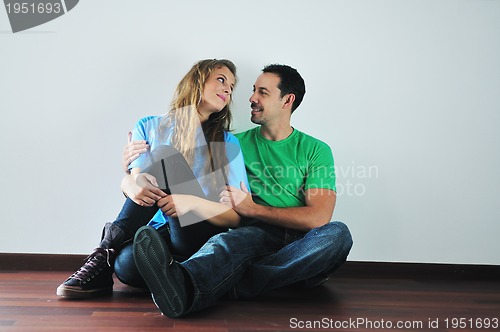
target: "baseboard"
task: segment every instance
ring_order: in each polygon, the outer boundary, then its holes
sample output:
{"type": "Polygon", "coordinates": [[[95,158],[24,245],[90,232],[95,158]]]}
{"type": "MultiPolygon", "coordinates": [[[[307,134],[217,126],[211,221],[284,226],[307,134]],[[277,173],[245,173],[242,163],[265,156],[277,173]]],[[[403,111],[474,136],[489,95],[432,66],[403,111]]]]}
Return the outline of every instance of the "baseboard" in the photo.
{"type": "Polygon", "coordinates": [[[334,277],[370,278],[399,279],[430,279],[434,280],[438,279],[449,280],[489,280],[500,281],[500,265],[451,264],[425,263],[408,263],[398,262],[394,263],[388,262],[375,262],[347,261],[339,270],[335,272],[334,277]]]}
{"type": "MultiPolygon", "coordinates": [[[[435,279],[458,280],[462,279],[475,280],[500,280],[500,265],[445,264],[417,263],[364,262],[360,261],[348,261],[334,274],[334,278],[350,277],[351,278],[388,278],[435,279]]],[[[72,272],[79,268],[83,263],[86,257],[85,255],[47,254],[0,253],[0,271],[65,271],[72,272]]]]}
{"type": "Polygon", "coordinates": [[[29,271],[73,271],[82,266],[87,256],[83,255],[57,254],[36,254],[14,253],[0,253],[0,270],[7,270],[14,271],[18,270],[29,271]]]}

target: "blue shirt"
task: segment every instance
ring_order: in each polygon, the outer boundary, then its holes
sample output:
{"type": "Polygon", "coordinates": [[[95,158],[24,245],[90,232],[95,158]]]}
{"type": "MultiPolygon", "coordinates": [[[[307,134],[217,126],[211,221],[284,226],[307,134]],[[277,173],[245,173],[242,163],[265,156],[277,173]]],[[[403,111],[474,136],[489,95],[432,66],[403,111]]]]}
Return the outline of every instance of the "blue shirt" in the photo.
{"type": "MultiPolygon", "coordinates": [[[[147,152],[142,154],[129,165],[129,169],[136,168],[146,169],[152,162],[152,155],[156,149],[163,145],[172,145],[171,141],[173,132],[173,126],[168,127],[165,132],[161,133],[158,130],[165,115],[159,115],[157,116],[150,116],[140,119],[136,124],[132,132],[132,140],[145,140],[150,147],[147,152]]],[[[229,163],[225,168],[226,180],[228,185],[240,188],[240,183],[242,180],[246,187],[250,188],[248,182],[245,166],[238,139],[231,133],[225,132],[224,138],[227,158],[229,163]]],[[[206,195],[209,195],[209,187],[207,183],[207,179],[205,167],[206,163],[206,155],[202,153],[202,149],[195,149],[194,161],[192,170],[206,195]]],[[[157,228],[169,221],[170,217],[165,216],[160,209],[151,220],[150,225],[157,228]]],[[[200,125],[197,129],[195,148],[206,146],[207,143],[200,125]]]]}

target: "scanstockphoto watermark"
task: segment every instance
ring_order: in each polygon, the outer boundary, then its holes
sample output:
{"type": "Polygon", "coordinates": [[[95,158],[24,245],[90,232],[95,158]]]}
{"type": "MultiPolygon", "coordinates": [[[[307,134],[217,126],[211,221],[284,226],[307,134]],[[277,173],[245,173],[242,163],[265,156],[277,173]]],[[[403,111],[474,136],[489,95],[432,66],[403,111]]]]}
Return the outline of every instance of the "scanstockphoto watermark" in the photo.
{"type": "Polygon", "coordinates": [[[79,0],[55,0],[43,1],[25,0],[18,1],[8,0],[4,0],[5,7],[10,23],[13,34],[14,33],[26,30],[43,24],[53,20],[65,14],[74,8],[78,4],[79,0]]]}
{"type": "Polygon", "coordinates": [[[365,318],[350,318],[341,320],[325,317],[318,320],[302,320],[294,317],[289,320],[290,329],[324,329],[333,330],[331,329],[339,330],[350,329],[357,330],[380,329],[384,330],[391,329],[396,329],[400,330],[405,329],[422,329],[426,326],[424,321],[417,320],[399,321],[391,321],[382,319],[376,320],[365,318]]]}
{"type": "Polygon", "coordinates": [[[309,188],[332,188],[335,181],[337,196],[362,196],[366,194],[368,190],[368,181],[379,178],[379,167],[375,165],[362,165],[353,161],[349,164],[345,165],[308,167],[310,166],[298,167],[294,165],[263,165],[258,162],[250,163],[250,169],[254,170],[249,176],[249,180],[253,189],[253,193],[257,195],[271,195],[278,196],[285,193],[300,194],[304,194],[305,189],[302,185],[305,179],[314,184],[309,188]],[[271,179],[271,181],[264,181],[264,179],[271,179]]]}
{"type": "Polygon", "coordinates": [[[500,325],[499,317],[479,317],[475,318],[465,317],[460,317],[430,318],[422,320],[399,320],[395,321],[383,319],[372,319],[364,317],[340,319],[325,317],[315,320],[302,320],[292,316],[289,321],[290,328],[295,329],[314,329],[343,330],[347,329],[364,331],[377,329],[382,330],[404,330],[408,329],[412,330],[421,329],[427,331],[435,330],[486,329],[498,329],[500,325]]]}

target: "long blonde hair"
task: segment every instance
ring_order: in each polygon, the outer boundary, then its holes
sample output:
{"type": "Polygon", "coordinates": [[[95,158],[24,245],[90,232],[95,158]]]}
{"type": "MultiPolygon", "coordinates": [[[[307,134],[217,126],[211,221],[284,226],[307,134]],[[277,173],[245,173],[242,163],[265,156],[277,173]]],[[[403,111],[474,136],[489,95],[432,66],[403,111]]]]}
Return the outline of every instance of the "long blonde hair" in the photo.
{"type": "MultiPolygon", "coordinates": [[[[169,126],[174,125],[171,141],[173,146],[182,154],[192,168],[194,161],[194,150],[196,146],[196,131],[200,124],[197,107],[201,101],[205,84],[211,73],[216,69],[222,67],[227,67],[236,78],[236,67],[231,61],[224,59],[220,60],[216,59],[209,59],[198,61],[182,79],[177,86],[170,110],[162,121],[159,127],[160,133],[166,133],[169,126]]],[[[231,120],[231,113],[229,103],[219,112],[212,113],[207,121],[202,124],[202,129],[207,142],[208,154],[206,169],[213,171],[220,169],[225,165],[227,160],[225,151],[224,144],[209,144],[213,142],[224,142],[224,132],[230,130],[231,120]]]]}

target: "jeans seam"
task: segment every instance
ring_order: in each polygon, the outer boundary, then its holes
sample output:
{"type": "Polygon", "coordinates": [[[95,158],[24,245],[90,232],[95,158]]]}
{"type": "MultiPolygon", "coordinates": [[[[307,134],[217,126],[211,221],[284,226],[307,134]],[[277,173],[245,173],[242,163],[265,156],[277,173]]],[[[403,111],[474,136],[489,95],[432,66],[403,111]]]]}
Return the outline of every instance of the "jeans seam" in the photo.
{"type": "Polygon", "coordinates": [[[272,254],[276,252],[276,250],[272,250],[274,251],[264,252],[266,253],[261,253],[258,255],[253,256],[249,257],[240,263],[236,268],[232,269],[231,274],[229,275],[225,278],[208,292],[202,292],[198,290],[198,287],[195,287],[196,291],[196,294],[203,295],[210,294],[216,291],[229,279],[233,276],[235,272],[239,271],[243,265],[249,261],[249,260],[268,255],[272,254]]]}

